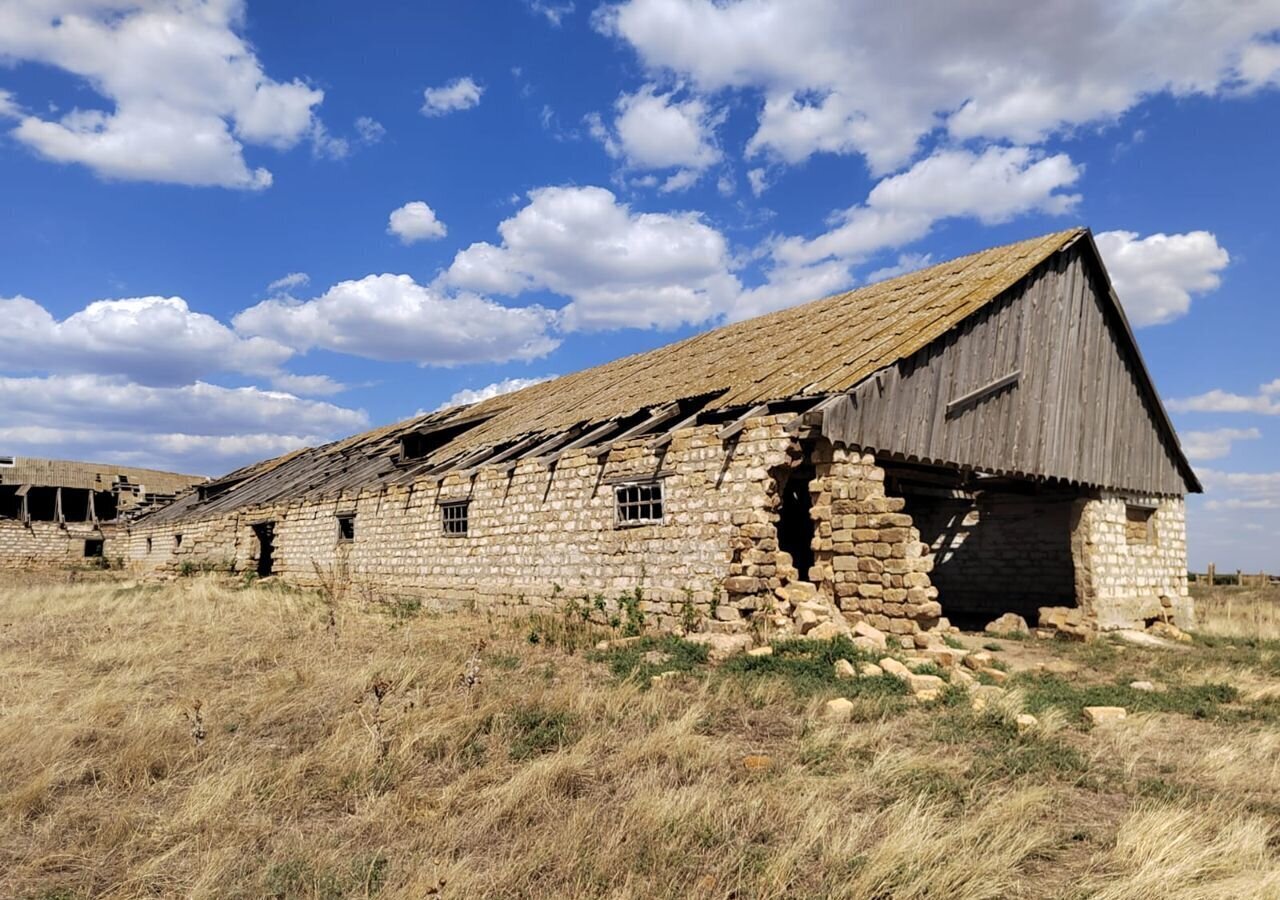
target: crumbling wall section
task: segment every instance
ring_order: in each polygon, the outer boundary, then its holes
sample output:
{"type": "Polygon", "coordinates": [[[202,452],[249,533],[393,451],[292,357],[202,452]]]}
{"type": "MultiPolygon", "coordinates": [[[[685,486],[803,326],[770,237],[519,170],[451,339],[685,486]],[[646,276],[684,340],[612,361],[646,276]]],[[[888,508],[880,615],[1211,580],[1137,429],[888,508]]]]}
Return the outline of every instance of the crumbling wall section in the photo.
{"type": "Polygon", "coordinates": [[[1194,627],[1194,613],[1187,586],[1185,504],[1181,498],[1144,498],[1139,501],[1151,509],[1146,536],[1135,535],[1128,511],[1135,499],[1106,494],[1079,500],[1074,506],[1071,547],[1076,570],[1077,604],[1103,629],[1141,626],[1155,619],[1167,619],[1182,628],[1194,627]]]}

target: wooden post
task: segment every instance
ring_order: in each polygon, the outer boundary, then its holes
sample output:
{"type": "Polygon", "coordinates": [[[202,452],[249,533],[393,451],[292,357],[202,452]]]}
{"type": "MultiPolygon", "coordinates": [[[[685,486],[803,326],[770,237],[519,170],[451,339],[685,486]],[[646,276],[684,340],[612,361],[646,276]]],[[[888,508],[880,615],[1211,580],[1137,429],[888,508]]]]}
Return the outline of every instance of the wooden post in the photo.
{"type": "Polygon", "coordinates": [[[1207,575],[1208,582],[1211,587],[1215,584],[1216,576],[1216,565],[1212,562],[1208,564],[1207,575]]]}
{"type": "Polygon", "coordinates": [[[1241,569],[1237,569],[1237,586],[1243,586],[1243,574],[1241,569]]]}

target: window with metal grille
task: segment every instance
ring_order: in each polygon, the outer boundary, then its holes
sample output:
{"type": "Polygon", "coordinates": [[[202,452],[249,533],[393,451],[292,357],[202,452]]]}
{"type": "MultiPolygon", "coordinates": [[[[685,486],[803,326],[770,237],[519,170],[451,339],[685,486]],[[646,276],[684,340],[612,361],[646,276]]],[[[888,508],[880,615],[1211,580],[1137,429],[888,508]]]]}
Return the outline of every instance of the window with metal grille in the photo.
{"type": "Polygon", "coordinates": [[[662,482],[656,482],[618,485],[615,490],[616,504],[616,524],[622,526],[662,522],[664,514],[663,491],[662,482]]]}
{"type": "Polygon", "coordinates": [[[338,542],[349,542],[354,540],[355,528],[355,514],[341,515],[337,516],[338,528],[338,542]]]}
{"type": "Polygon", "coordinates": [[[469,501],[461,501],[441,504],[443,534],[449,536],[466,536],[468,532],[469,501]]]}

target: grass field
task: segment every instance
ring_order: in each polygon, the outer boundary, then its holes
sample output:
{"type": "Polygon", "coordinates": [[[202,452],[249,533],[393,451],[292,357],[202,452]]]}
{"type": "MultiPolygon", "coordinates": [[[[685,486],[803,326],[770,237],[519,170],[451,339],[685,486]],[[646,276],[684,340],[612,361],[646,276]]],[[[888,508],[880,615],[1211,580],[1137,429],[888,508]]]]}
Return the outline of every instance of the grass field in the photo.
{"type": "MultiPolygon", "coordinates": [[[[354,599],[335,603],[282,587],[200,577],[153,585],[82,574],[9,578],[0,591],[0,896],[49,900],[88,897],[474,897],[1223,898],[1280,897],[1280,641],[1229,633],[1216,613],[1193,645],[1177,650],[965,638],[972,647],[987,645],[1010,672],[1006,695],[978,714],[959,690],[918,706],[891,677],[836,681],[830,660],[854,652],[839,643],[778,646],[773,657],[708,666],[700,647],[656,636],[617,650],[594,651],[599,634],[571,616],[521,622],[424,614],[415,603],[354,599]],[[1125,722],[1090,729],[1079,710],[1101,702],[1129,708],[1125,722]],[[825,725],[818,711],[837,694],[854,701],[854,722],[825,725]],[[1013,717],[1034,712],[1039,724],[1020,733],[1013,717]],[[1128,687],[1137,678],[1158,684],[1153,694],[1128,687]],[[681,671],[652,687],[650,675],[681,671]]],[[[1274,600],[1233,598],[1233,621],[1239,626],[1242,605],[1274,600]]]]}

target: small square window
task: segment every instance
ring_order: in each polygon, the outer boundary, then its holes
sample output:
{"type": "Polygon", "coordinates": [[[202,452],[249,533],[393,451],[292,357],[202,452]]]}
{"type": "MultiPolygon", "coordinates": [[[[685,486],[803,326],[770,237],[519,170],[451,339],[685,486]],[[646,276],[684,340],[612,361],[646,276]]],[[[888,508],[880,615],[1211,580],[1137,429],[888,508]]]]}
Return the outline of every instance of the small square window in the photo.
{"type": "Polygon", "coordinates": [[[441,503],[442,521],[443,533],[448,536],[467,536],[468,529],[469,501],[441,503]]]}
{"type": "Polygon", "coordinates": [[[663,522],[664,513],[663,490],[661,481],[647,483],[618,485],[615,490],[616,506],[616,525],[623,526],[663,522]]]}
{"type": "Polygon", "coordinates": [[[1127,504],[1126,509],[1126,538],[1128,544],[1156,544],[1155,508],[1141,505],[1127,504]]]}
{"type": "Polygon", "coordinates": [[[102,558],[104,555],[104,541],[100,539],[89,539],[84,541],[84,558],[102,558]]]}
{"type": "Polygon", "coordinates": [[[354,540],[355,530],[355,514],[337,516],[338,528],[338,542],[350,542],[354,540]]]}

